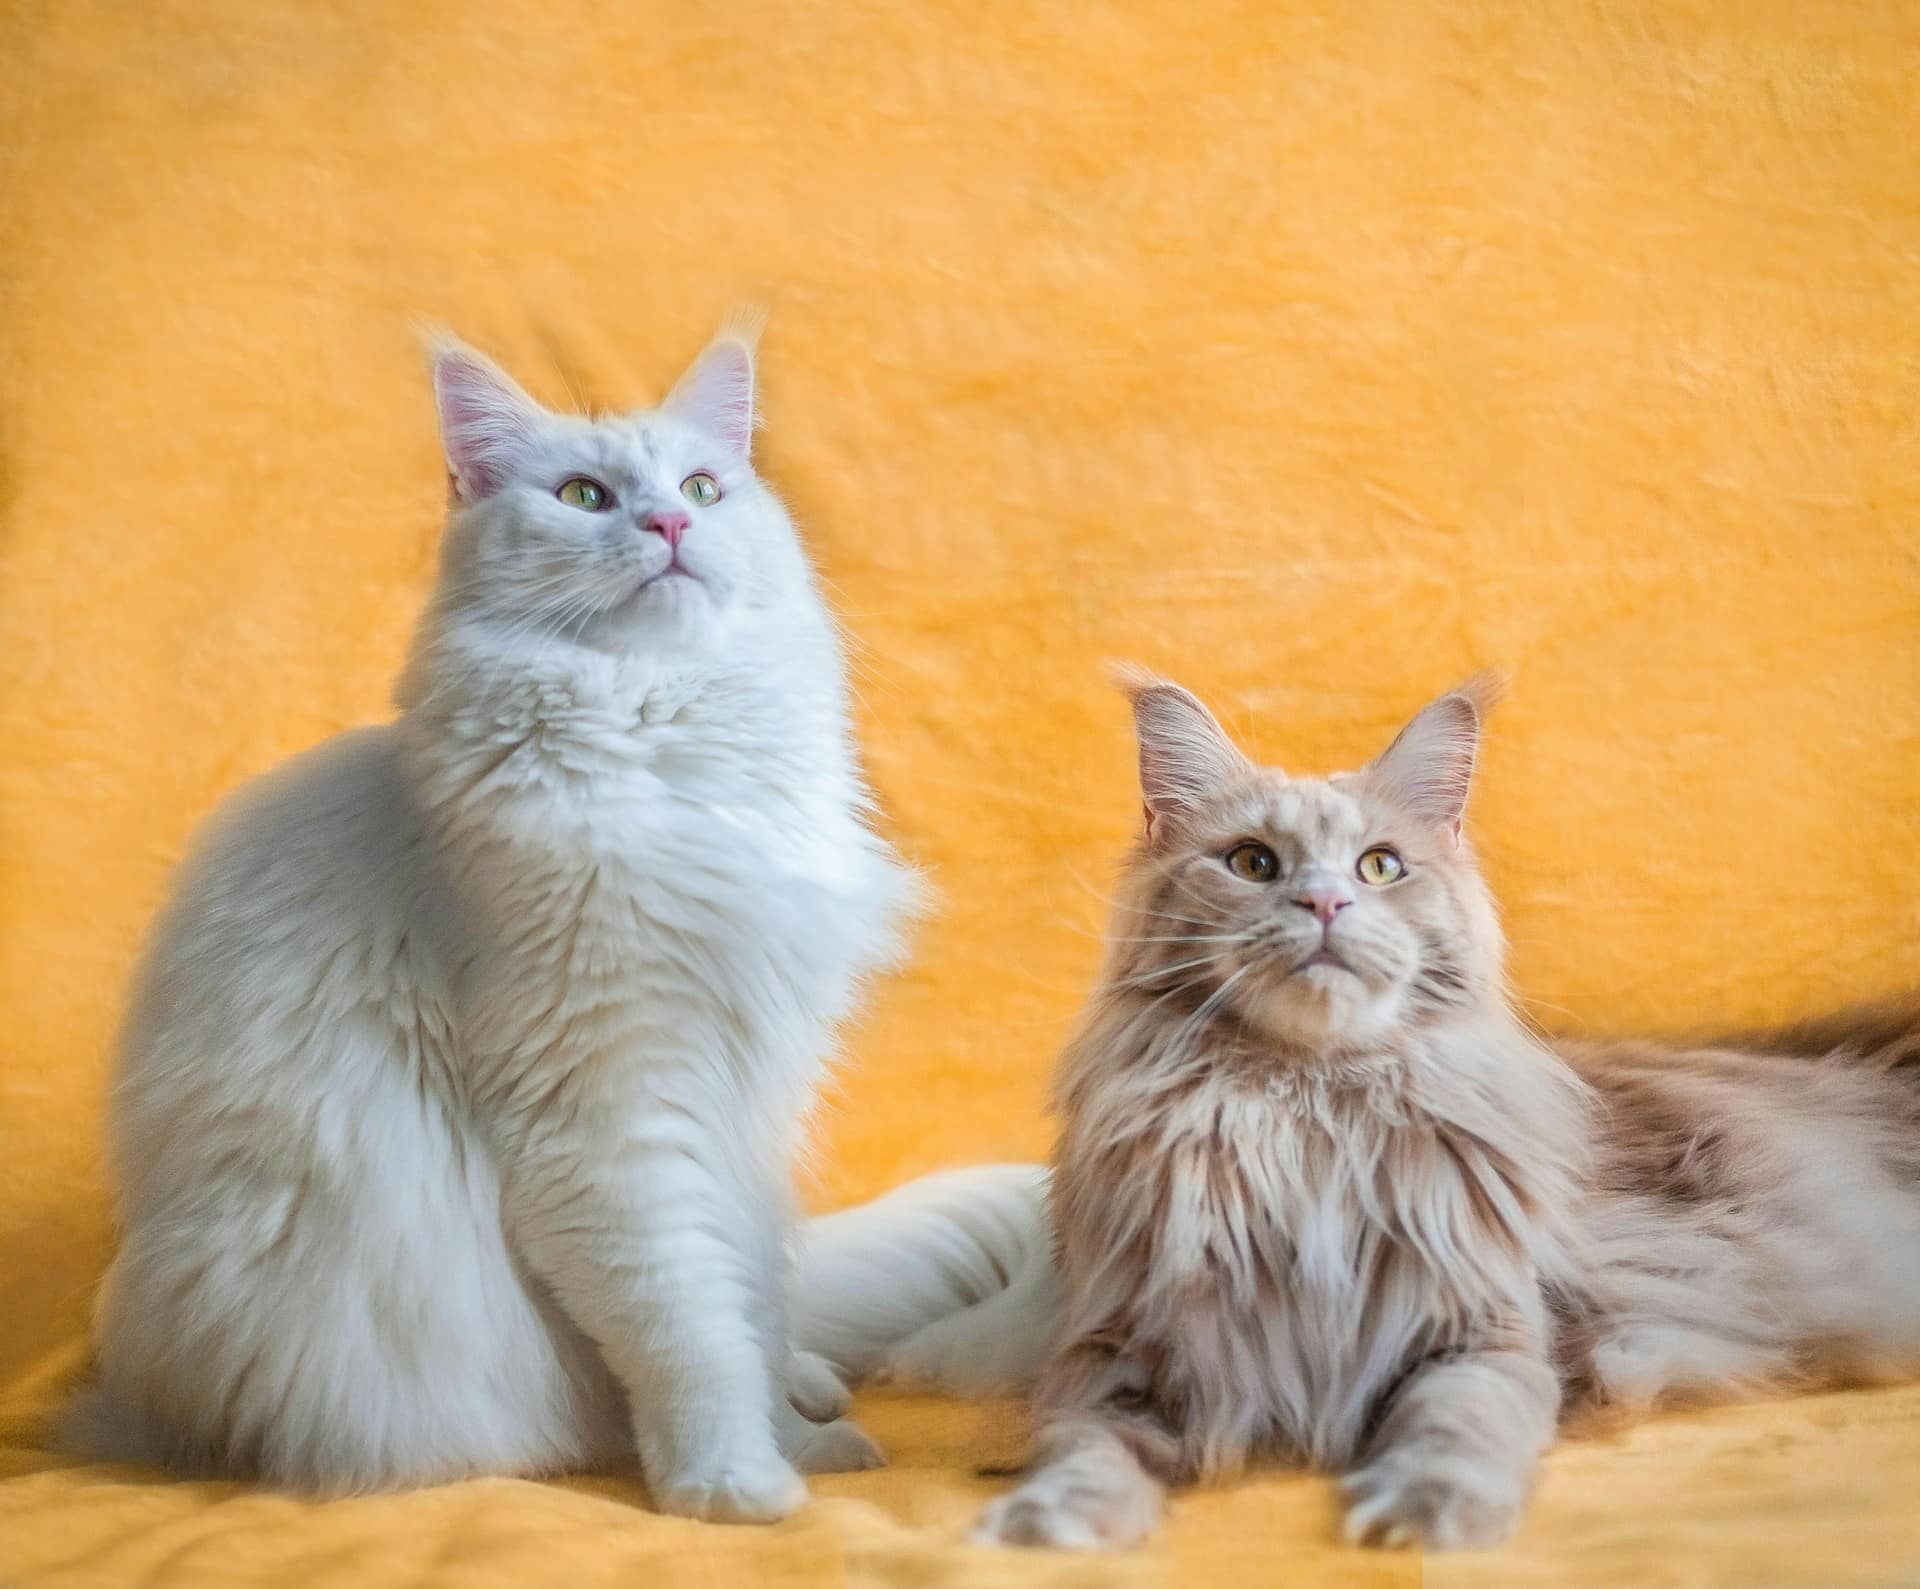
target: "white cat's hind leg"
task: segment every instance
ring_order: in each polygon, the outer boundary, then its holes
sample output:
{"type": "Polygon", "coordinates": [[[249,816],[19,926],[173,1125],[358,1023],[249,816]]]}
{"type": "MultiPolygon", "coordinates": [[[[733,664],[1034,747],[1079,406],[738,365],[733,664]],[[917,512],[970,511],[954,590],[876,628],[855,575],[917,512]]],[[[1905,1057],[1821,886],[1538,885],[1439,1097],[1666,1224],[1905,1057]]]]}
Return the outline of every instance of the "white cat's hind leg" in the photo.
{"type": "Polygon", "coordinates": [[[843,1417],[825,1422],[815,1422],[790,1405],[778,1410],[775,1421],[780,1448],[785,1456],[803,1473],[826,1473],[862,1471],[885,1466],[885,1455],[879,1446],[858,1425],[843,1417]]]}
{"type": "Polygon", "coordinates": [[[851,1406],[851,1394],[830,1363],[817,1353],[796,1349],[788,1356],[782,1378],[788,1400],[805,1418],[815,1423],[825,1423],[843,1417],[851,1406]]]}

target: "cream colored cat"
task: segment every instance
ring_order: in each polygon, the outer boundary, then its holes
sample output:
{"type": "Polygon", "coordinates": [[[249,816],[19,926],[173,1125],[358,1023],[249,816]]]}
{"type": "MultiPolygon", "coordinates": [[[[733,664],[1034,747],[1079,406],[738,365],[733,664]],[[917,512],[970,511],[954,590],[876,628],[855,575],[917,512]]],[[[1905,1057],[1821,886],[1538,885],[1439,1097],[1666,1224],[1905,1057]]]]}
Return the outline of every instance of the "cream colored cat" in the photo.
{"type": "MultiPolygon", "coordinates": [[[[1051,1200],[1063,1295],[1056,1303],[1029,1274],[1028,1339],[1051,1317],[1054,1349],[1033,1394],[1040,1424],[1037,1466],[981,1520],[982,1540],[1092,1547],[1133,1544],[1153,1527],[1165,1486],[1215,1479],[1262,1460],[1302,1463],[1343,1475],[1353,1540],[1444,1547],[1493,1545],[1513,1530],[1555,1428],[1582,1410],[1913,1368],[1920,1359],[1920,1006],[1911,1000],[1754,1040],[1681,1051],[1632,1044],[1545,1046],[1512,1009],[1494,905],[1461,828],[1488,689],[1478,683],[1440,697],[1357,773],[1294,777],[1243,757],[1201,703],[1175,684],[1131,677],[1147,823],[1126,868],[1102,980],[1058,1071],[1059,1136],[1051,1200]]],[[[988,1352],[942,1325],[944,1362],[920,1362],[923,1376],[962,1380],[988,1352]]]]}

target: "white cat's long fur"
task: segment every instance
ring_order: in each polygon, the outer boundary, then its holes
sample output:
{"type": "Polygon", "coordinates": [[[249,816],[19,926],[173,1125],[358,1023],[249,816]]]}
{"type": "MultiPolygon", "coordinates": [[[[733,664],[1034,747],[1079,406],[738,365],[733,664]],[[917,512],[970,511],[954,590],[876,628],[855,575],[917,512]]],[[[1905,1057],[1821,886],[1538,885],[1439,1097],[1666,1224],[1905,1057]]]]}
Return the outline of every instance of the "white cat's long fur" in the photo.
{"type": "MultiPolygon", "coordinates": [[[[893,958],[912,881],[867,825],[837,635],[785,514],[748,465],[752,364],[744,343],[723,337],[655,413],[597,423],[545,413],[479,356],[450,344],[435,365],[454,493],[440,581],[397,695],[398,721],[341,735],[244,789],[211,821],[182,869],[137,973],[110,1108],[123,1237],[98,1309],[98,1382],[75,1407],[70,1430],[84,1450],[333,1491],[640,1460],[659,1505],[691,1515],[754,1519],[784,1515],[805,1497],[797,1471],[876,1461],[825,1365],[792,1349],[784,1301],[791,1162],[823,1058],[863,976],[893,958]],[[701,579],[625,594],[666,552],[635,524],[584,522],[553,493],[575,471],[607,480],[626,511],[680,503],[679,480],[711,469],[726,498],[694,516],[682,550],[701,579]]],[[[943,1214],[902,1222],[881,1208],[819,1229],[822,1254],[863,1230],[900,1259],[910,1302],[878,1327],[902,1335],[989,1282],[952,1280],[939,1256],[943,1214]]],[[[859,1324],[871,1279],[856,1263],[801,1310],[848,1357],[871,1356],[859,1324]]]]}

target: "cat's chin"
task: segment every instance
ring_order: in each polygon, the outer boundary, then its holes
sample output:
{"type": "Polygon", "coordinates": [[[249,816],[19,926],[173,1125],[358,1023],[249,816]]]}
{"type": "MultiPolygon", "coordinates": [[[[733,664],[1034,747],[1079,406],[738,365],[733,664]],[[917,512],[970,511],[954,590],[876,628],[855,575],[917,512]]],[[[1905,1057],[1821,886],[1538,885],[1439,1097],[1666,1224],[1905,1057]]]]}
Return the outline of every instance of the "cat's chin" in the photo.
{"type": "Polygon", "coordinates": [[[704,577],[675,562],[661,571],[638,581],[632,590],[613,610],[617,612],[671,609],[679,604],[697,597],[704,600],[710,595],[710,585],[704,577]]]}
{"type": "Polygon", "coordinates": [[[671,570],[640,583],[634,590],[595,621],[596,637],[605,649],[638,652],[665,646],[684,646],[701,638],[711,627],[718,614],[713,588],[705,578],[683,570],[671,570]]]}
{"type": "Polygon", "coordinates": [[[1244,1013],[1251,1023],[1286,1047],[1311,1051],[1375,1043],[1389,1034],[1399,1020],[1401,1000],[1390,990],[1385,996],[1348,968],[1328,961],[1308,964],[1265,986],[1245,1000],[1244,1013]]]}

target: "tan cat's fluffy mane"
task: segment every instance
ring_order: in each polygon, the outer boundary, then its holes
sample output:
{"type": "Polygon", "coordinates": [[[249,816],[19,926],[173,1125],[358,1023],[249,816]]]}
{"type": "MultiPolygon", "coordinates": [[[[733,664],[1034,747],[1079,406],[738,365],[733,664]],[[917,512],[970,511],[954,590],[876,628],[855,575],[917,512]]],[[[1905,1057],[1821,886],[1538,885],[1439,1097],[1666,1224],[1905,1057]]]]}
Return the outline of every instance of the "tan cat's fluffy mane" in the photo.
{"type": "Polygon", "coordinates": [[[1353,1538],[1446,1547],[1494,1542],[1515,1526],[1541,1452],[1573,1410],[1644,1406],[1667,1394],[1721,1394],[1838,1371],[1897,1369],[1920,1358],[1920,1092],[1912,999],[1858,1022],[1812,1026],[1733,1049],[1543,1044],[1512,1007],[1495,907],[1461,827],[1482,721],[1500,686],[1484,675],[1428,704],[1366,767],[1326,779],[1294,778],[1246,759],[1195,696],[1141,669],[1119,670],[1139,738],[1145,829],[1126,862],[1099,984],[1058,1068],[1053,1202],[1064,1297],[1056,1356],[1034,1392],[1041,1430],[1034,1472],[982,1520],[982,1538],[1088,1546],[1128,1543],[1152,1526],[1163,1485],[1226,1474],[1268,1456],[1346,1474],[1353,1538]]]}

